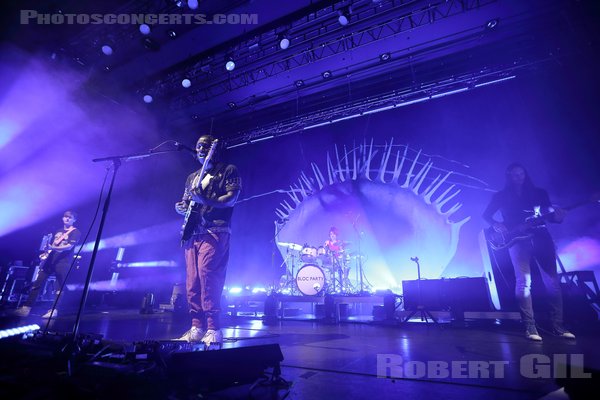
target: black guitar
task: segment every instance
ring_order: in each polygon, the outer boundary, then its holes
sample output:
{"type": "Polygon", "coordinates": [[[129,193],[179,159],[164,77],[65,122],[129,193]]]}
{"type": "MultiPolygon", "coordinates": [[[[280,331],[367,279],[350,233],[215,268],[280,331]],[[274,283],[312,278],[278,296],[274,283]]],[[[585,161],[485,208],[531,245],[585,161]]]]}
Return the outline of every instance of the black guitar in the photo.
{"type": "MultiPolygon", "coordinates": [[[[537,226],[541,225],[551,217],[555,212],[551,212],[545,214],[533,216],[526,219],[526,221],[514,228],[504,232],[498,232],[492,227],[486,228],[485,233],[486,239],[493,250],[499,250],[511,247],[515,243],[522,240],[530,239],[533,234],[533,229],[537,226]]],[[[600,194],[595,194],[590,200],[582,201],[566,207],[561,208],[568,211],[593,202],[598,202],[600,198],[600,194]]]]}
{"type": "MultiPolygon", "coordinates": [[[[198,208],[193,200],[191,200],[185,215],[181,230],[181,241],[183,242],[189,239],[193,234],[196,218],[201,218],[201,224],[204,225],[202,213],[203,213],[204,207],[198,208]],[[194,218],[191,214],[195,214],[194,218]]],[[[201,170],[192,181],[190,188],[186,188],[186,195],[191,196],[191,192],[200,187],[206,172],[207,164],[208,166],[218,144],[218,139],[215,139],[211,144],[211,146],[204,160],[201,170]]]]}

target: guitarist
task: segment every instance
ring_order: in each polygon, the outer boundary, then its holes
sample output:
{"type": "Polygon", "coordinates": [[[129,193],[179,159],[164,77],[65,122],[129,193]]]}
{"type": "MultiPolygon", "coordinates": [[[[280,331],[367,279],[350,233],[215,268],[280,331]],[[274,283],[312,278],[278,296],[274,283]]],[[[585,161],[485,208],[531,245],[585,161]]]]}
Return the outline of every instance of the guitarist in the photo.
{"type": "MultiPolygon", "coordinates": [[[[63,288],[66,277],[73,261],[74,248],[81,238],[81,233],[74,225],[77,219],[77,213],[69,210],[64,213],[62,218],[63,228],[58,230],[54,233],[53,238],[48,247],[40,256],[41,262],[39,272],[36,279],[32,284],[29,295],[23,306],[16,310],[16,315],[24,317],[28,316],[38,297],[47,279],[50,275],[55,274],[57,283],[59,288],[63,288]]],[[[57,316],[57,309],[47,311],[41,318],[52,318],[57,316]]],[[[64,292],[60,299],[64,305],[64,292]]],[[[57,295],[61,292],[57,291],[57,295]]]]}
{"type": "Polygon", "coordinates": [[[516,283],[515,293],[526,332],[527,339],[534,341],[543,341],[536,328],[532,305],[531,290],[531,272],[532,264],[538,265],[546,290],[550,308],[553,333],[568,340],[576,337],[563,327],[563,310],[561,290],[557,273],[555,248],[553,240],[546,226],[546,222],[561,223],[566,215],[564,210],[553,207],[545,190],[534,186],[525,168],[516,162],[506,168],[506,181],[504,189],[494,194],[482,217],[490,224],[495,232],[507,235],[511,233],[518,238],[508,249],[515,273],[516,283]],[[493,217],[498,210],[503,218],[501,222],[493,217]]]}
{"type": "Polygon", "coordinates": [[[219,321],[221,295],[224,285],[229,254],[230,236],[230,223],[234,205],[241,191],[241,180],[236,166],[219,162],[219,150],[212,146],[215,138],[209,135],[202,135],[196,143],[197,160],[204,167],[188,176],[182,200],[174,205],[180,215],[185,215],[191,202],[195,203],[193,211],[190,215],[186,225],[192,224],[191,235],[182,237],[186,264],[186,287],[188,304],[191,316],[191,328],[179,339],[191,342],[203,342],[207,350],[213,346],[220,347],[223,339],[219,321]],[[204,177],[196,178],[204,170],[204,177]],[[192,187],[194,181],[198,183],[197,188],[192,187]],[[213,152],[208,151],[212,148],[213,152]]]}

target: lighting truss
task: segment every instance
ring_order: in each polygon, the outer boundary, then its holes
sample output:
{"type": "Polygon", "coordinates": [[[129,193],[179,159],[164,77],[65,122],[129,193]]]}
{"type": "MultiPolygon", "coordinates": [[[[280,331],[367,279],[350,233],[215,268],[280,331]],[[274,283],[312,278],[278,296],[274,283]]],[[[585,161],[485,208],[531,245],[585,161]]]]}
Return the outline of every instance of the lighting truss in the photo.
{"type": "Polygon", "coordinates": [[[261,126],[257,128],[242,132],[227,139],[228,146],[232,147],[246,143],[255,143],[264,137],[268,138],[286,135],[342,121],[425,101],[474,89],[481,87],[511,80],[516,78],[519,71],[532,65],[507,65],[489,69],[476,71],[441,80],[426,82],[415,88],[407,88],[395,90],[357,101],[347,103],[313,112],[300,115],[284,120],[261,126]]]}
{"type": "MultiPolygon", "coordinates": [[[[386,3],[387,7],[379,7],[371,1],[358,2],[361,7],[353,6],[353,14],[357,21],[353,24],[354,32],[344,34],[335,17],[336,7],[330,7],[322,13],[307,16],[296,29],[293,48],[297,51],[291,55],[278,51],[277,36],[274,31],[262,38],[254,39],[252,43],[261,43],[257,50],[250,50],[251,46],[245,43],[238,44],[235,50],[237,67],[235,73],[225,73],[223,66],[224,54],[214,54],[186,69],[185,73],[198,79],[197,88],[190,94],[174,96],[170,110],[179,110],[187,107],[253,84],[259,81],[318,61],[351,50],[431,24],[437,21],[471,11],[496,2],[498,0],[451,0],[434,4],[424,3],[424,7],[414,10],[408,10],[407,6],[414,7],[415,1],[397,0],[386,3]],[[209,75],[203,73],[207,68],[213,72],[209,75]],[[324,20],[327,15],[332,17],[324,20]]],[[[174,71],[160,83],[163,87],[163,93],[178,91],[177,83],[180,81],[181,71],[174,71]]]]}

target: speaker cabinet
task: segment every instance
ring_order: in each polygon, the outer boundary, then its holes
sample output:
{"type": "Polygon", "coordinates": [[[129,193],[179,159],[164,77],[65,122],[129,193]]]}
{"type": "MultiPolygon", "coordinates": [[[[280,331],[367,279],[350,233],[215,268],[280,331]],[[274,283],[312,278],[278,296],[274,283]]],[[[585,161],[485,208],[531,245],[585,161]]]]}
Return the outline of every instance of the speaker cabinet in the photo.
{"type": "Polygon", "coordinates": [[[463,311],[491,311],[492,309],[489,292],[485,278],[481,277],[474,278],[462,278],[448,279],[403,281],[404,310],[415,310],[419,304],[427,309],[440,311],[447,310],[462,312],[463,311]],[[420,294],[420,304],[419,303],[419,292],[420,294]]]}

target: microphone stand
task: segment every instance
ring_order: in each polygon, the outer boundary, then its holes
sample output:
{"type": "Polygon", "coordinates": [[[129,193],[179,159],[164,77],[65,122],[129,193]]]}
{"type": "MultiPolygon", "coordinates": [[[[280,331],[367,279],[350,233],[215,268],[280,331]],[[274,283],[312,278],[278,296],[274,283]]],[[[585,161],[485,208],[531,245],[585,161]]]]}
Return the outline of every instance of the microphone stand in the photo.
{"type": "Polygon", "coordinates": [[[74,350],[78,348],[77,344],[81,319],[83,309],[84,309],[88,294],[94,266],[97,255],[106,218],[108,211],[116,177],[119,168],[124,161],[135,161],[159,154],[169,153],[177,150],[158,151],[154,152],[151,150],[150,152],[105,157],[101,158],[93,159],[92,162],[96,162],[111,161],[113,172],[108,192],[104,201],[103,208],[98,230],[96,237],[84,286],[83,291],[78,310],[74,323],[72,333],[72,339],[71,343],[66,345],[63,350],[73,351],[69,354],[68,367],[69,375],[72,375],[71,362],[75,359],[76,355],[74,350]]]}
{"type": "Polygon", "coordinates": [[[407,322],[418,312],[420,313],[421,321],[428,323],[428,316],[436,325],[438,322],[434,317],[429,310],[428,311],[422,303],[421,290],[421,278],[420,269],[419,258],[415,256],[410,258],[410,260],[416,263],[417,267],[418,276],[417,283],[417,299],[418,303],[416,308],[407,316],[403,322],[407,322]]]}
{"type": "Polygon", "coordinates": [[[364,295],[365,290],[364,292],[363,273],[362,257],[361,246],[361,233],[357,226],[358,217],[361,215],[359,214],[356,219],[353,223],[353,227],[357,234],[358,238],[357,242],[358,248],[358,256],[357,254],[358,259],[359,281],[360,286],[359,295],[364,295]]]}
{"type": "Polygon", "coordinates": [[[280,289],[284,289],[286,288],[290,289],[290,294],[295,294],[294,280],[295,258],[296,257],[292,250],[288,247],[286,254],[286,256],[279,268],[283,267],[285,264],[286,274],[285,273],[286,280],[285,285],[280,289]],[[289,267],[288,263],[291,259],[291,270],[289,267]]]}

